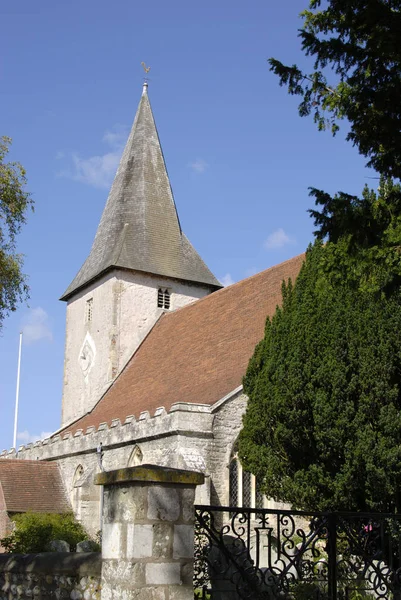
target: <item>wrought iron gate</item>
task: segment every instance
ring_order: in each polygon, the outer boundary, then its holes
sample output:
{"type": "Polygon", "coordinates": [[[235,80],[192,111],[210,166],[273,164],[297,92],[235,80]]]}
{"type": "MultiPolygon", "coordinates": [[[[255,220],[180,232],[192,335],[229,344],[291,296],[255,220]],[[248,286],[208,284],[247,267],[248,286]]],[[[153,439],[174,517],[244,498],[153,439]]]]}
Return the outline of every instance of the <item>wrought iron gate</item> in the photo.
{"type": "Polygon", "coordinates": [[[195,599],[202,600],[356,600],[379,598],[385,600],[401,600],[401,515],[364,513],[316,513],[296,511],[222,507],[196,506],[195,551],[195,599]]]}

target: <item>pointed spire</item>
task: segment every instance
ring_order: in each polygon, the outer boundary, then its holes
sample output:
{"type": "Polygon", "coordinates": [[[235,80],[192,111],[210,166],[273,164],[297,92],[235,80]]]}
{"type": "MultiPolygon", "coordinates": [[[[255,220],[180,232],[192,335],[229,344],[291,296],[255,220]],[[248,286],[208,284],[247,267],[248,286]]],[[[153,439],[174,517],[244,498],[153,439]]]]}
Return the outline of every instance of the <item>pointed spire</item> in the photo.
{"type": "Polygon", "coordinates": [[[182,232],[158,135],[147,92],[148,83],[145,81],[141,98],[130,135],[123,153],[89,256],[61,299],[66,300],[77,291],[113,267],[139,271],[205,284],[215,289],[221,286],[182,232]]]}

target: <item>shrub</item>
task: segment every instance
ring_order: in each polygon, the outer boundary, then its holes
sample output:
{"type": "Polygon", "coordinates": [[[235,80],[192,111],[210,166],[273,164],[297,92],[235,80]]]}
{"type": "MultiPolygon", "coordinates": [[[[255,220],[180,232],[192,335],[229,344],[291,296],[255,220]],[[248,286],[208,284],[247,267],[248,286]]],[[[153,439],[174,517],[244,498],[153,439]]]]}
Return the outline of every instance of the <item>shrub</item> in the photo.
{"type": "Polygon", "coordinates": [[[54,540],[64,540],[69,544],[72,551],[75,551],[77,543],[85,539],[88,539],[88,535],[82,525],[76,521],[72,514],[38,513],[32,513],[28,512],[16,515],[12,519],[14,526],[14,531],[8,536],[0,540],[1,545],[5,548],[6,552],[22,554],[44,552],[49,550],[49,543],[54,540]]]}

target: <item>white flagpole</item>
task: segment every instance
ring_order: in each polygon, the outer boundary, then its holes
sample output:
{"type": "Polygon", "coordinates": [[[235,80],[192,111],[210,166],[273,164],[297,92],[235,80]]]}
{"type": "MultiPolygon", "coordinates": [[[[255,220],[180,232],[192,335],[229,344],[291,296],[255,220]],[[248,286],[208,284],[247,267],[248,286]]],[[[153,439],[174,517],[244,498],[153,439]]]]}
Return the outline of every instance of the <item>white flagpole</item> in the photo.
{"type": "Polygon", "coordinates": [[[19,351],[18,360],[17,379],[16,390],[15,413],[14,425],[13,446],[17,452],[17,434],[18,412],[19,395],[20,379],[21,353],[22,351],[22,338],[23,334],[21,330],[19,340],[19,351]]]}

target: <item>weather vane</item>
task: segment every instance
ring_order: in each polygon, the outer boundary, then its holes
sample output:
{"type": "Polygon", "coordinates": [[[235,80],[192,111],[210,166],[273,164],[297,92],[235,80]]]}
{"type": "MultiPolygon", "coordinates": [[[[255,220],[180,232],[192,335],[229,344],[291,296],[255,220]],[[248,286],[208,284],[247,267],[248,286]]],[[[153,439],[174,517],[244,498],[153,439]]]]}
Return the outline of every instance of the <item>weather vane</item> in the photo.
{"type": "Polygon", "coordinates": [[[145,81],[147,81],[148,77],[147,77],[150,70],[150,67],[147,67],[145,63],[146,62],[141,62],[141,64],[145,72],[145,81]]]}

